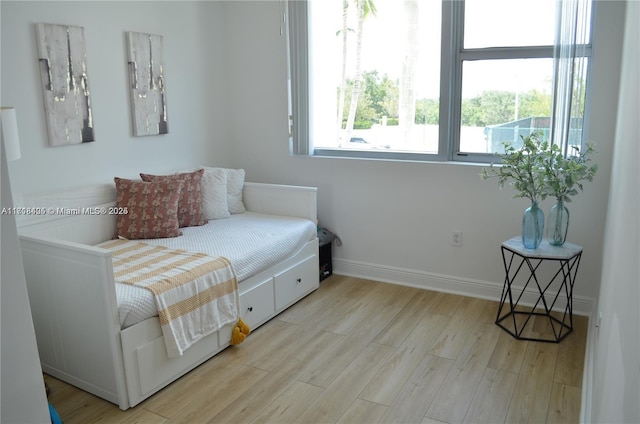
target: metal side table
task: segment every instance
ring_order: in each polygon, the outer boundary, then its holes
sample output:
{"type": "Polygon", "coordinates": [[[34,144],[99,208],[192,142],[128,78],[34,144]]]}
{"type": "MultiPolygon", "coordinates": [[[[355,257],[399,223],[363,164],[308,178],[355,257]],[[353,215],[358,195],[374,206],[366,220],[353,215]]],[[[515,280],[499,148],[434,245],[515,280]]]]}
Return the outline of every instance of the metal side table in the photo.
{"type": "Polygon", "coordinates": [[[551,246],[545,239],[537,249],[525,249],[520,237],[515,237],[502,243],[501,248],[505,272],[505,280],[496,320],[496,324],[517,339],[558,343],[573,331],[572,308],[572,292],[582,253],[582,247],[569,243],[559,246],[551,246]],[[551,271],[541,277],[541,264],[550,262],[551,271]],[[536,331],[534,327],[535,317],[542,317],[543,322],[540,326],[545,331],[536,331]],[[533,306],[523,305],[523,296],[528,297],[533,306]],[[546,333],[551,337],[541,337],[546,333]],[[538,297],[535,302],[530,299],[538,297]]]}

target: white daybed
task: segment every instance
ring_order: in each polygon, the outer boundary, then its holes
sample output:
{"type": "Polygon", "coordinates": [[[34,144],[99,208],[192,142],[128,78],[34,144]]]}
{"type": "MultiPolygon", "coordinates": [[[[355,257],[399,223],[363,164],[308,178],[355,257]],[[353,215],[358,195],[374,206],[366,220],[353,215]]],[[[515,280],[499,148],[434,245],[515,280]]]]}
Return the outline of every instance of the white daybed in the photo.
{"type": "MultiPolygon", "coordinates": [[[[22,254],[42,368],[47,373],[116,404],[123,410],[135,405],[229,346],[232,325],[228,325],[189,348],[181,357],[168,358],[158,318],[150,318],[121,330],[110,251],[93,246],[114,236],[115,215],[64,215],[60,212],[54,215],[20,217],[18,224],[22,254]]],[[[315,237],[288,258],[239,282],[240,309],[243,320],[254,329],[319,287],[318,241],[315,237]]],[[[264,214],[306,218],[315,224],[317,220],[316,188],[254,183],[244,183],[243,198],[247,211],[264,214]]],[[[49,208],[99,205],[110,206],[115,198],[114,187],[101,186],[29,199],[29,203],[49,208]]]]}

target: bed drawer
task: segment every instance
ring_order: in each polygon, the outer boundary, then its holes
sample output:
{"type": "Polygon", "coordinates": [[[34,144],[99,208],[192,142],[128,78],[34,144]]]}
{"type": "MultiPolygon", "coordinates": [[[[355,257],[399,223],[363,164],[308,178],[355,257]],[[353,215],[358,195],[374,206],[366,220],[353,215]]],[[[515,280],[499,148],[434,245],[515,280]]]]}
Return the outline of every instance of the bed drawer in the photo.
{"type": "Polygon", "coordinates": [[[263,323],[275,315],[273,279],[268,280],[244,293],[240,294],[240,314],[242,318],[252,329],[263,323]]]}
{"type": "Polygon", "coordinates": [[[281,273],[276,275],[274,279],[275,291],[275,303],[276,311],[280,311],[287,307],[307,294],[319,287],[318,257],[315,255],[307,258],[281,273]]]}
{"type": "Polygon", "coordinates": [[[186,350],[182,356],[175,358],[168,358],[163,336],[141,346],[134,351],[137,369],[139,393],[130,384],[130,399],[132,406],[175,379],[201,363],[220,350],[218,340],[217,332],[207,336],[186,350]]]}

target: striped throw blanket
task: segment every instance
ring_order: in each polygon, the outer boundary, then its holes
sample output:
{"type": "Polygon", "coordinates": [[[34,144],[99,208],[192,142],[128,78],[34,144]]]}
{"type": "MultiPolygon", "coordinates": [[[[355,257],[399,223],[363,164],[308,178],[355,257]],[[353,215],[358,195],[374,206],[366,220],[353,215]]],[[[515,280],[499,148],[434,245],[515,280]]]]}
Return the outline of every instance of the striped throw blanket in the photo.
{"type": "Polygon", "coordinates": [[[224,325],[237,322],[239,318],[239,299],[237,279],[230,261],[223,257],[216,258],[204,254],[172,249],[162,246],[153,246],[137,240],[113,240],[97,245],[112,252],[114,278],[116,282],[144,287],[152,292],[156,301],[162,330],[169,357],[181,356],[185,350],[202,338],[217,331],[224,325]]]}

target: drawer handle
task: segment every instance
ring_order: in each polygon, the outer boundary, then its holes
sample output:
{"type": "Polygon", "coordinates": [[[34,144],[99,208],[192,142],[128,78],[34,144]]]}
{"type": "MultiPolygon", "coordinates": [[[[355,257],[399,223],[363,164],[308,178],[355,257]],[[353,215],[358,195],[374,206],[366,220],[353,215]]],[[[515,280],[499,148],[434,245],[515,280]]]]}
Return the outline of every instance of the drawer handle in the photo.
{"type": "Polygon", "coordinates": [[[252,312],[253,311],[253,307],[251,306],[247,308],[249,312],[252,312]]]}
{"type": "Polygon", "coordinates": [[[299,284],[303,281],[302,280],[301,278],[297,278],[296,280],[297,284],[299,284]]]}

